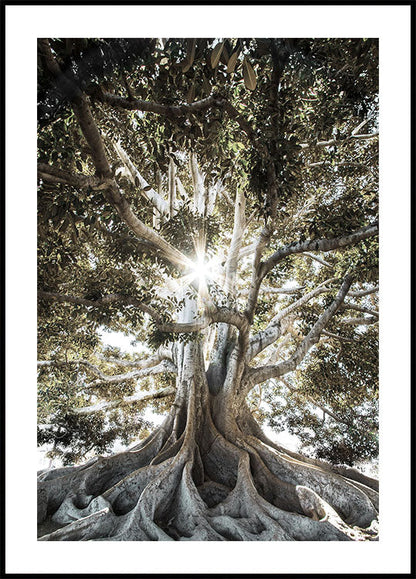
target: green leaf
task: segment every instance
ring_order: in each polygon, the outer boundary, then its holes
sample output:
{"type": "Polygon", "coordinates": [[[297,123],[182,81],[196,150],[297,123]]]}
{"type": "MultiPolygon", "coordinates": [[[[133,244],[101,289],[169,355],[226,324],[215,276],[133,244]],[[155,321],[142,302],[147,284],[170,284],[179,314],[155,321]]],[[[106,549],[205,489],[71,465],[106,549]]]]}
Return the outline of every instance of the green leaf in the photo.
{"type": "Polygon", "coordinates": [[[203,77],[203,89],[207,95],[211,93],[211,86],[206,76],[204,74],[203,77]]]}
{"type": "Polygon", "coordinates": [[[188,39],[187,46],[187,54],[185,59],[182,64],[182,72],[185,73],[190,69],[194,61],[195,53],[196,39],[188,39]]]}
{"type": "Polygon", "coordinates": [[[231,73],[234,72],[235,69],[237,64],[239,52],[238,50],[231,55],[228,61],[227,69],[227,73],[231,73]]]}
{"type": "Polygon", "coordinates": [[[243,76],[245,87],[250,90],[253,91],[255,90],[257,82],[256,79],[256,75],[252,66],[249,61],[245,58],[244,57],[243,66],[243,76]]]}
{"type": "Polygon", "coordinates": [[[211,54],[211,60],[210,58],[211,66],[214,70],[217,66],[219,62],[221,55],[225,42],[223,41],[222,43],[218,43],[214,48],[211,54]]]}
{"type": "Polygon", "coordinates": [[[187,94],[186,101],[189,105],[190,104],[194,101],[195,97],[195,86],[193,83],[187,94]]]}

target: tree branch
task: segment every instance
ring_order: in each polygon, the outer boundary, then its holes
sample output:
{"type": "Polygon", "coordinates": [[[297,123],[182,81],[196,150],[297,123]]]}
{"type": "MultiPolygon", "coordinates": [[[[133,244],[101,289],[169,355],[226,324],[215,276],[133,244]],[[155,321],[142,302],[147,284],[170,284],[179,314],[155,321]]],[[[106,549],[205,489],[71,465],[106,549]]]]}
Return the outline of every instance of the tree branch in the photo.
{"type": "Polygon", "coordinates": [[[72,303],[78,305],[84,305],[90,307],[98,307],[104,305],[117,304],[132,306],[149,315],[156,320],[160,320],[160,316],[154,308],[141,302],[133,297],[121,294],[108,294],[96,299],[92,299],[52,292],[47,292],[39,290],[38,293],[38,298],[52,300],[62,303],[72,303]]]}
{"type": "Polygon", "coordinates": [[[135,167],[130,158],[119,142],[113,142],[112,144],[120,159],[126,168],[130,177],[130,181],[136,188],[137,184],[141,188],[141,192],[148,201],[162,214],[169,217],[169,205],[149,184],[142,176],[136,167],[135,167]]]}
{"type": "Polygon", "coordinates": [[[318,342],[322,331],[341,305],[352,283],[352,278],[348,275],[344,280],[336,297],[331,304],[319,318],[310,331],[289,359],[278,364],[249,369],[247,373],[246,384],[246,393],[255,385],[272,378],[279,378],[285,374],[294,370],[301,362],[314,344],[318,342]]]}
{"type": "Polygon", "coordinates": [[[367,140],[375,138],[379,136],[378,131],[370,134],[363,134],[359,135],[357,134],[353,134],[343,139],[331,139],[326,141],[322,141],[314,143],[304,143],[299,145],[302,150],[318,147],[328,147],[336,145],[338,146],[343,144],[349,142],[356,140],[367,140]]]}
{"type": "Polygon", "coordinates": [[[330,291],[330,288],[325,286],[338,278],[332,278],[327,280],[311,291],[306,294],[284,309],[275,316],[264,330],[253,336],[250,342],[249,348],[246,354],[246,361],[249,362],[251,360],[267,347],[280,338],[281,334],[281,322],[286,317],[296,309],[297,309],[318,295],[330,291]]]}
{"type": "Polygon", "coordinates": [[[89,383],[84,385],[84,388],[89,389],[94,388],[98,386],[116,384],[133,379],[138,379],[162,373],[167,372],[177,373],[176,366],[169,360],[164,360],[157,365],[147,368],[133,370],[124,374],[110,375],[104,375],[102,372],[100,377],[89,383]]]}
{"type": "Polygon", "coordinates": [[[340,320],[340,323],[348,325],[371,325],[377,323],[379,321],[378,317],[359,317],[355,318],[346,318],[342,320],[340,320]]]}
{"type": "Polygon", "coordinates": [[[38,163],[38,177],[44,181],[55,183],[62,183],[71,185],[77,188],[83,188],[90,187],[94,189],[106,184],[106,181],[95,175],[87,175],[66,171],[48,164],[38,163]]]}
{"type": "Polygon", "coordinates": [[[262,275],[262,266],[261,257],[269,241],[272,234],[272,230],[269,226],[265,225],[262,230],[255,247],[254,256],[252,276],[245,313],[248,319],[252,323],[257,302],[260,288],[264,275],[262,275]]]}
{"type": "Polygon", "coordinates": [[[349,291],[349,296],[354,297],[362,297],[378,292],[379,288],[379,286],[374,286],[376,287],[372,287],[365,290],[349,291]]]}
{"type": "Polygon", "coordinates": [[[101,380],[105,380],[106,376],[99,368],[87,360],[80,359],[78,360],[71,360],[67,361],[59,360],[45,360],[37,361],[37,365],[39,368],[46,367],[58,367],[79,366],[83,366],[89,370],[93,374],[101,380]]]}
{"type": "Polygon", "coordinates": [[[368,314],[376,318],[380,317],[379,316],[379,312],[375,310],[361,306],[360,305],[349,302],[344,302],[343,308],[341,309],[346,310],[351,309],[357,311],[368,314]]]}
{"type": "Polygon", "coordinates": [[[223,106],[223,100],[212,94],[206,98],[189,104],[173,105],[168,105],[160,104],[155,102],[138,99],[131,99],[103,91],[102,89],[96,89],[91,96],[101,102],[117,108],[121,108],[127,110],[139,110],[143,112],[149,112],[172,118],[176,118],[185,116],[208,109],[214,106],[219,107],[223,106]]]}
{"type": "Polygon", "coordinates": [[[135,307],[141,311],[151,316],[160,331],[168,333],[190,333],[197,332],[208,327],[211,323],[227,323],[235,326],[242,331],[247,331],[248,327],[248,323],[246,317],[239,312],[228,308],[212,308],[203,316],[199,317],[191,322],[182,323],[172,322],[172,323],[163,321],[162,317],[156,309],[149,305],[141,302],[133,297],[120,294],[109,294],[93,300],[87,298],[51,292],[47,292],[38,290],[38,298],[52,300],[62,303],[70,303],[92,307],[97,307],[110,304],[120,304],[135,307]]]}
{"type": "Polygon", "coordinates": [[[236,192],[233,230],[232,237],[229,249],[225,268],[226,272],[225,277],[225,291],[229,294],[234,294],[235,282],[237,270],[238,260],[241,253],[241,248],[245,226],[245,198],[244,194],[241,190],[236,192]]]}
{"type": "Polygon", "coordinates": [[[156,355],[151,357],[137,360],[128,360],[112,357],[108,357],[104,355],[98,355],[98,357],[101,361],[109,364],[113,364],[119,366],[129,367],[133,367],[141,369],[149,368],[156,365],[165,359],[172,360],[172,353],[170,349],[161,347],[157,351],[156,355]]]}
{"type": "Polygon", "coordinates": [[[77,360],[64,361],[60,360],[44,360],[36,362],[38,367],[54,367],[83,366],[98,378],[82,387],[88,389],[107,384],[115,384],[132,379],[137,379],[154,375],[166,372],[176,372],[176,367],[171,360],[165,359],[158,363],[133,370],[124,374],[110,375],[105,374],[96,366],[87,360],[81,359],[77,360]]]}
{"type": "Polygon", "coordinates": [[[310,258],[315,261],[326,267],[333,269],[334,269],[334,266],[328,262],[319,257],[312,254],[308,252],[304,252],[303,255],[310,258]]]}
{"type": "Polygon", "coordinates": [[[108,402],[101,402],[90,406],[74,409],[75,414],[91,414],[97,412],[109,410],[117,407],[120,405],[126,405],[147,402],[167,397],[176,393],[176,389],[173,387],[167,387],[156,392],[144,394],[140,393],[136,393],[130,396],[125,397],[119,400],[115,400],[108,402]]]}
{"type": "Polygon", "coordinates": [[[358,342],[359,340],[352,338],[347,338],[347,337],[336,334],[333,333],[326,330],[322,330],[322,335],[335,339],[339,341],[352,342],[358,342]]]}
{"type": "Polygon", "coordinates": [[[261,276],[264,277],[278,263],[285,258],[291,255],[307,252],[311,250],[326,252],[352,245],[375,235],[378,233],[378,224],[372,224],[364,227],[352,233],[336,238],[313,240],[308,240],[301,242],[295,242],[282,248],[277,251],[262,264],[261,269],[261,276]]]}
{"type": "Polygon", "coordinates": [[[101,89],[96,89],[92,95],[96,100],[114,107],[121,108],[128,110],[139,110],[143,112],[149,112],[175,119],[182,117],[187,117],[194,113],[204,111],[213,107],[222,108],[226,111],[231,118],[236,121],[249,138],[254,139],[255,135],[251,126],[233,106],[230,102],[223,98],[214,94],[206,98],[189,104],[171,105],[164,105],[156,102],[127,98],[106,92],[101,89]]]}

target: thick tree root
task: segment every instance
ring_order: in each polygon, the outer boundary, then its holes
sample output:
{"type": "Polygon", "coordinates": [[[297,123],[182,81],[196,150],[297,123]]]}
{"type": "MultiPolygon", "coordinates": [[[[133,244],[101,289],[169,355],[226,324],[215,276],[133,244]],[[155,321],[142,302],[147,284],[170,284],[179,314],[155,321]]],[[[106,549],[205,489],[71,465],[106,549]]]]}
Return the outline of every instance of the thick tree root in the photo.
{"type": "Polygon", "coordinates": [[[360,481],[350,479],[335,471],[326,464],[314,464],[268,444],[250,432],[242,432],[238,427],[233,436],[223,436],[215,427],[209,415],[202,418],[195,410],[196,406],[191,395],[186,421],[182,431],[172,416],[144,442],[130,450],[107,458],[99,458],[83,466],[39,473],[39,541],[81,541],[92,540],[129,541],[133,540],[262,541],[339,541],[376,539],[377,491],[360,481]]]}

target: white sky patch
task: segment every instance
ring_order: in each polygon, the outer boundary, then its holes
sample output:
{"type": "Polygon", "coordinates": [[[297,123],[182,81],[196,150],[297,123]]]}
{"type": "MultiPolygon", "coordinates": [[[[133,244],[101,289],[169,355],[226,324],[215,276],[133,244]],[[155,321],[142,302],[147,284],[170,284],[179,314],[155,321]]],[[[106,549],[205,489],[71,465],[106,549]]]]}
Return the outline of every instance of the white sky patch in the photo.
{"type": "Polygon", "coordinates": [[[121,332],[109,331],[103,328],[98,332],[104,344],[110,346],[114,348],[119,348],[123,352],[129,353],[133,353],[137,354],[144,351],[145,349],[141,343],[132,344],[133,340],[132,336],[127,336],[121,332]]]}

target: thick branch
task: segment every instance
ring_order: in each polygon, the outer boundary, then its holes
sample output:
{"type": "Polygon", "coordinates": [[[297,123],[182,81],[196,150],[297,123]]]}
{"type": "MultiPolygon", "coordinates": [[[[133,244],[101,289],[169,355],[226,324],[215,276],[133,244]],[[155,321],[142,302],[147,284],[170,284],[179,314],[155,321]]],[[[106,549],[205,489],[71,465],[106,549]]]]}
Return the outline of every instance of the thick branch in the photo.
{"type": "Polygon", "coordinates": [[[182,323],[162,323],[157,326],[162,332],[183,333],[191,333],[200,331],[206,328],[213,323],[223,323],[232,325],[238,328],[242,332],[248,332],[248,322],[246,317],[239,312],[228,308],[220,307],[211,309],[203,316],[196,318],[194,321],[182,323]]]}
{"type": "Polygon", "coordinates": [[[62,183],[74,186],[78,188],[92,187],[93,189],[98,188],[107,182],[95,175],[87,175],[66,171],[48,164],[38,163],[38,177],[44,181],[55,183],[62,183]]]}
{"type": "Polygon", "coordinates": [[[141,188],[141,192],[148,201],[163,215],[168,216],[169,214],[169,205],[149,184],[142,176],[136,167],[135,167],[130,158],[119,142],[114,142],[113,145],[120,159],[123,163],[127,170],[132,184],[141,188]]]}
{"type": "MultiPolygon", "coordinates": [[[[122,195],[113,178],[107,190],[103,192],[107,200],[115,209],[125,223],[139,238],[143,238],[153,244],[156,250],[160,250],[164,256],[174,265],[183,271],[188,269],[192,264],[190,260],[178,250],[165,241],[161,236],[152,229],[147,226],[134,214],[130,205],[122,195]]],[[[102,139],[94,120],[85,97],[83,97],[80,101],[74,104],[74,110],[84,135],[92,151],[93,160],[98,174],[102,174],[111,175],[111,171],[106,158],[102,139]]]]}
{"type": "Polygon", "coordinates": [[[95,99],[114,107],[121,108],[128,110],[139,110],[145,112],[149,112],[176,119],[182,117],[187,117],[192,114],[207,110],[213,107],[223,108],[233,120],[235,120],[248,137],[253,139],[255,135],[251,126],[237,110],[226,100],[215,95],[211,95],[206,98],[193,103],[176,105],[166,105],[154,102],[137,99],[132,99],[109,93],[98,89],[93,96],[95,99]]]}
{"type": "Polygon", "coordinates": [[[316,251],[321,251],[325,252],[343,248],[352,245],[375,235],[378,233],[378,224],[366,226],[354,232],[341,237],[336,238],[313,240],[308,240],[301,242],[295,242],[280,249],[264,262],[261,267],[261,276],[263,277],[282,260],[290,255],[308,252],[311,250],[316,251]]]}
{"type": "Polygon", "coordinates": [[[232,237],[228,253],[226,265],[225,286],[225,291],[230,294],[234,294],[235,281],[239,256],[241,253],[241,248],[245,225],[245,197],[243,191],[237,191],[236,196],[235,203],[234,220],[232,237]]]}
{"type": "Polygon", "coordinates": [[[160,320],[160,316],[156,310],[150,306],[141,302],[134,297],[121,294],[108,294],[94,300],[87,298],[51,292],[47,292],[39,290],[38,293],[38,298],[52,300],[62,303],[72,303],[78,305],[84,305],[90,307],[97,307],[112,304],[118,304],[132,306],[149,315],[156,320],[160,320]]]}
{"type": "Polygon", "coordinates": [[[204,315],[191,322],[182,323],[168,322],[164,322],[158,311],[153,307],[143,303],[133,297],[120,294],[109,294],[94,300],[82,297],[68,295],[52,292],[38,291],[38,298],[52,300],[62,303],[70,303],[92,307],[97,307],[110,304],[120,304],[135,307],[141,311],[151,316],[160,331],[168,333],[190,333],[197,332],[208,327],[210,324],[222,322],[233,325],[243,331],[247,331],[248,325],[247,320],[243,314],[228,308],[216,308],[211,310],[204,315]]]}
{"type": "Polygon", "coordinates": [[[263,229],[257,241],[254,253],[253,269],[251,282],[249,292],[246,308],[246,314],[248,319],[252,322],[260,288],[264,275],[261,273],[263,264],[260,260],[272,234],[272,229],[266,225],[263,229]]]}
{"type": "Polygon", "coordinates": [[[104,355],[99,355],[98,358],[102,361],[109,364],[113,364],[119,366],[130,367],[134,367],[139,369],[143,369],[152,367],[158,364],[163,360],[167,359],[172,360],[172,353],[170,349],[161,347],[158,350],[155,356],[138,360],[128,360],[112,357],[108,357],[104,355]]]}
{"type": "Polygon", "coordinates": [[[168,105],[160,104],[155,102],[138,99],[131,99],[99,90],[92,95],[95,99],[114,107],[121,108],[128,110],[139,110],[145,112],[149,112],[158,114],[172,118],[176,118],[185,116],[208,109],[214,106],[223,106],[223,101],[214,95],[208,97],[190,104],[172,105],[168,105]]]}

